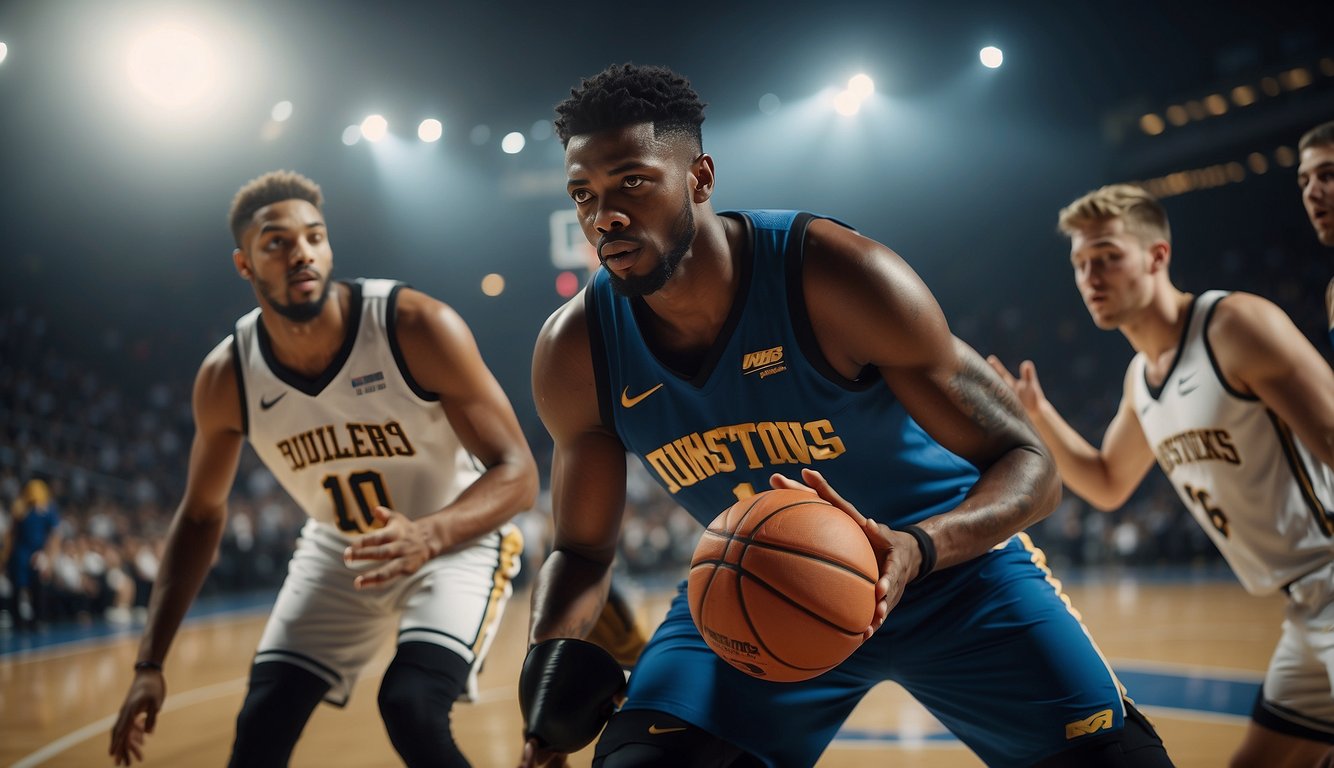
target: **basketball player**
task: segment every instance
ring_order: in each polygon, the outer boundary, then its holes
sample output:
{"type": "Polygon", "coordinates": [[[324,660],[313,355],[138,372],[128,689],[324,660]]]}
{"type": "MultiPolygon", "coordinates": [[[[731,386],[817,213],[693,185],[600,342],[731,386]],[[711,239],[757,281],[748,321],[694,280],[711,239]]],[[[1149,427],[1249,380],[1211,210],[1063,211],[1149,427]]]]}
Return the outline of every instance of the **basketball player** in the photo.
{"type": "Polygon", "coordinates": [[[378,703],[390,739],[407,766],[467,766],[450,733],[450,709],[457,698],[470,692],[511,590],[522,542],[509,518],[533,504],[538,485],[535,463],[507,398],[481,358],[469,329],[453,308],[391,280],[332,281],[332,250],[318,186],[296,173],[278,171],[254,179],[237,193],[230,212],[236,270],[252,286],[259,304],[202,362],[192,398],[197,429],[185,495],[171,527],[132,683],[112,732],[110,751],[119,765],[141,757],[142,730],[151,733],[166,693],[162,666],[183,616],[203,580],[219,544],[242,443],[245,439],[309,516],[256,654],[233,745],[231,766],[284,766],[314,707],[323,699],[341,707],[347,700],[360,671],[389,635],[396,635],[397,651],[380,684],[378,703]],[[469,453],[486,468],[479,474],[470,467],[469,453]]]}
{"type": "Polygon", "coordinates": [[[1169,223],[1161,203],[1140,188],[1119,183],[1090,192],[1061,211],[1058,225],[1069,236],[1076,284],[1097,327],[1122,331],[1136,353],[1125,374],[1121,404],[1097,449],[1082,438],[1044,396],[1032,361],[1025,361],[1016,380],[994,356],[988,360],[1016,392],[1053,454],[1066,486],[1101,510],[1120,508],[1156,461],[1249,592],[1262,595],[1284,590],[1290,599],[1282,634],[1243,741],[1233,759],[1233,766],[1312,766],[1334,740],[1334,628],[1334,379],[1334,373],[1280,308],[1252,294],[1208,291],[1197,296],[1177,290],[1168,276],[1172,253],[1169,223]]]}
{"type": "MultiPolygon", "coordinates": [[[[709,650],[691,620],[683,586],[630,676],[625,702],[597,740],[594,766],[812,766],[863,695],[881,680],[897,680],[991,766],[1170,766],[1159,737],[1123,697],[1122,688],[1052,581],[1040,554],[1020,531],[1050,513],[1060,496],[1054,466],[1016,400],[976,353],[951,335],[935,299],[901,257],[834,220],[792,211],[714,212],[715,163],[701,146],[702,103],[684,78],[665,68],[623,65],[585,80],[556,108],[572,202],[604,268],[580,294],[553,314],[538,337],[533,366],[534,399],[553,440],[554,548],[534,584],[530,661],[553,643],[577,644],[593,627],[605,596],[623,510],[627,449],[703,526],[740,498],[769,487],[810,487],[862,523],[881,563],[877,611],[865,644],[838,668],[806,682],[775,684],[743,674],[709,650]]],[[[561,765],[565,755],[547,748],[531,710],[523,766],[561,765]]],[[[550,663],[526,663],[520,689],[579,678],[550,663]]]]}
{"type": "MultiPolygon", "coordinates": [[[[1318,239],[1323,245],[1334,247],[1334,120],[1313,128],[1302,136],[1298,145],[1299,153],[1298,182],[1302,195],[1302,200],[1318,239]]],[[[1330,342],[1334,346],[1334,277],[1326,286],[1325,301],[1330,342]]]]}

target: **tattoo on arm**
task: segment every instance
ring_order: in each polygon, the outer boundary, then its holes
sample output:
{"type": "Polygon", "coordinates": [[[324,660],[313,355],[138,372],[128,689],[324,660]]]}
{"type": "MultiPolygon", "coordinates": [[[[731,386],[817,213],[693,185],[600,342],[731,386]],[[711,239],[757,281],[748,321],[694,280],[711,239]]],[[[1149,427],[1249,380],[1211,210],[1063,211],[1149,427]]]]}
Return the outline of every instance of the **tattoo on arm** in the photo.
{"type": "Polygon", "coordinates": [[[962,366],[952,377],[949,384],[951,397],[959,406],[961,411],[991,435],[1008,433],[1016,437],[1022,436],[1026,442],[1036,440],[1036,436],[1026,422],[1022,406],[1017,397],[976,354],[964,354],[962,358],[962,366]]]}

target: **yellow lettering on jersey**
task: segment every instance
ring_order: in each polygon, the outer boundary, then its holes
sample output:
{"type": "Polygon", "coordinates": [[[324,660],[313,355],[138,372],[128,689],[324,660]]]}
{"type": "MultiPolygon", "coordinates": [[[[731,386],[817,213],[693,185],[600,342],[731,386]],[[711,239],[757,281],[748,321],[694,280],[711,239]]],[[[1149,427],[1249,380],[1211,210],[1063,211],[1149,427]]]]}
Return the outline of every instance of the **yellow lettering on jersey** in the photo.
{"type": "Polygon", "coordinates": [[[384,428],[387,435],[397,440],[399,444],[392,446],[394,455],[405,456],[413,456],[416,452],[402,427],[395,420],[385,423],[384,428]]]}
{"type": "Polygon", "coordinates": [[[815,461],[833,459],[845,453],[846,449],[829,419],[822,419],[803,424],[799,422],[774,422],[744,423],[716,427],[701,433],[690,433],[646,453],[644,458],[671,494],[716,475],[737,471],[738,465],[728,444],[738,444],[747,459],[746,468],[754,469],[792,464],[808,465],[815,461]]]}
{"type": "Polygon", "coordinates": [[[397,421],[390,421],[382,425],[378,424],[344,423],[342,431],[334,425],[325,425],[293,435],[276,443],[276,448],[286,460],[291,470],[296,471],[312,465],[350,458],[412,456],[416,453],[405,431],[397,421]],[[347,438],[351,447],[344,446],[339,436],[341,431],[347,438]]]}
{"type": "Polygon", "coordinates": [[[1221,429],[1205,429],[1203,430],[1187,430],[1173,435],[1159,442],[1155,449],[1155,454],[1160,465],[1166,474],[1170,474],[1179,465],[1205,461],[1221,461],[1239,466],[1241,459],[1229,433],[1221,429]]]}
{"type": "Polygon", "coordinates": [[[1066,724],[1065,729],[1065,735],[1068,740],[1087,735],[1112,728],[1114,720],[1112,710],[1108,709],[1096,713],[1087,718],[1066,724]]]}
{"type": "Polygon", "coordinates": [[[702,434],[702,438],[713,457],[716,473],[732,472],[737,468],[731,452],[727,445],[728,436],[725,428],[715,428],[702,434]]]}
{"type": "Polygon", "coordinates": [[[382,457],[391,455],[387,438],[383,429],[380,425],[374,424],[367,424],[366,427],[367,436],[371,443],[371,447],[374,453],[378,457],[382,457]]]}
{"type": "Polygon", "coordinates": [[[334,458],[341,459],[352,458],[354,454],[351,450],[342,446],[339,441],[337,431],[333,425],[325,425],[324,430],[328,435],[333,447],[333,454],[334,458]]]}
{"type": "Polygon", "coordinates": [[[783,354],[783,346],[778,346],[769,349],[755,352],[746,353],[743,357],[742,370],[747,373],[781,362],[783,354]]]}

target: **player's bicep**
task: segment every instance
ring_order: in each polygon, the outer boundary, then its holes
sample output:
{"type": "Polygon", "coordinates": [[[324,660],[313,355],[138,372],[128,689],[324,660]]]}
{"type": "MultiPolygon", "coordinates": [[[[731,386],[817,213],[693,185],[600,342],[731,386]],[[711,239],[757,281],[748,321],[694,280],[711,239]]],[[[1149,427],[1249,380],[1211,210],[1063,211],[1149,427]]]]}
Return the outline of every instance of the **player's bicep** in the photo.
{"type": "Polygon", "coordinates": [[[191,448],[186,486],[182,507],[189,514],[195,516],[219,516],[225,513],[226,501],[235,477],[244,439],[240,390],[232,360],[230,345],[224,344],[210,354],[201,367],[196,380],[192,399],[195,424],[195,432],[191,448]]]}
{"type": "Polygon", "coordinates": [[[488,467],[505,460],[519,460],[529,452],[511,402],[483,359],[470,328],[458,313],[446,305],[418,292],[406,289],[400,292],[398,319],[398,339],[410,377],[422,388],[437,395],[451,425],[465,449],[488,467]]]}
{"type": "Polygon", "coordinates": [[[1249,389],[1328,465],[1334,466],[1334,372],[1281,309],[1266,300],[1246,294],[1234,294],[1220,303],[1208,336],[1224,370],[1249,389]]]}
{"type": "Polygon", "coordinates": [[[553,441],[552,500],[555,529],[555,546],[594,560],[609,562],[613,556],[624,509],[626,476],[625,448],[610,426],[603,424],[590,343],[579,297],[550,318],[540,334],[533,355],[532,384],[536,409],[553,441]]]}

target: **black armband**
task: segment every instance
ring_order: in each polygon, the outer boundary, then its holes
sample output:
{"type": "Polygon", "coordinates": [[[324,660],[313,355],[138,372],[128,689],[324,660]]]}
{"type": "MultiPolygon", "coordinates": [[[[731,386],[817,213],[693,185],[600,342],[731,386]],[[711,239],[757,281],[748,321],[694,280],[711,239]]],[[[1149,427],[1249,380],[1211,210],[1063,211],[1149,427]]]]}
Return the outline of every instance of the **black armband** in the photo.
{"type": "Polygon", "coordinates": [[[558,638],[539,642],[530,649],[524,661],[519,682],[519,701],[524,719],[525,737],[536,739],[541,747],[557,752],[576,753],[596,738],[614,711],[626,684],[624,672],[612,656],[596,644],[572,638],[558,638]]]}
{"type": "Polygon", "coordinates": [[[916,576],[907,583],[916,584],[932,573],[935,567],[937,555],[934,543],[929,535],[917,525],[907,525],[896,529],[902,532],[912,535],[917,541],[921,554],[921,562],[919,570],[916,576]]]}
{"type": "Polygon", "coordinates": [[[161,672],[163,668],[162,663],[148,660],[143,660],[134,662],[134,670],[136,671],[151,670],[161,672]]]}

